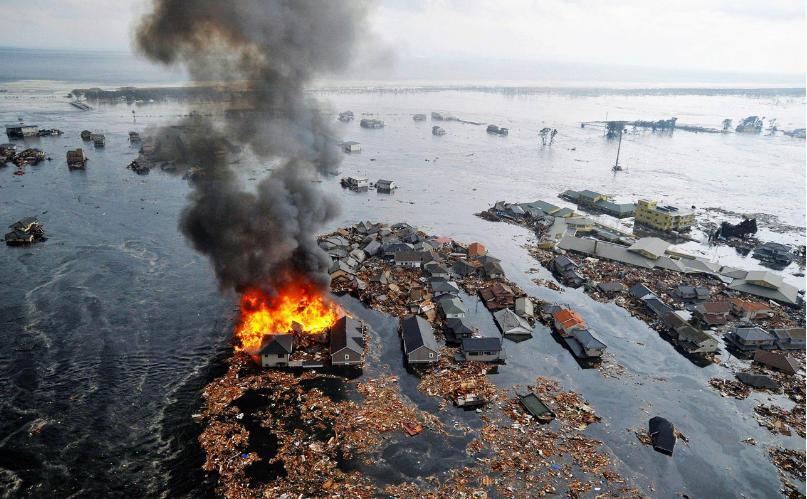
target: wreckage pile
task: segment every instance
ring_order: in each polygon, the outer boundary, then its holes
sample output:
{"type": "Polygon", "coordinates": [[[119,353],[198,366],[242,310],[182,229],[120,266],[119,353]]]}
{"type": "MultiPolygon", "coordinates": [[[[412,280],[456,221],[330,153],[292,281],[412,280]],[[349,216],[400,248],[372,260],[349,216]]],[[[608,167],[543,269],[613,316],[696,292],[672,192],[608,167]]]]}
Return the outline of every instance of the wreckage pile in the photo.
{"type": "Polygon", "coordinates": [[[35,148],[28,148],[10,157],[7,156],[8,160],[17,166],[22,167],[28,165],[36,165],[45,159],[46,157],[44,152],[35,148]]]}
{"type": "Polygon", "coordinates": [[[35,217],[27,217],[16,222],[8,227],[12,230],[4,235],[4,239],[7,245],[25,245],[43,241],[47,239],[43,226],[35,217]]]}

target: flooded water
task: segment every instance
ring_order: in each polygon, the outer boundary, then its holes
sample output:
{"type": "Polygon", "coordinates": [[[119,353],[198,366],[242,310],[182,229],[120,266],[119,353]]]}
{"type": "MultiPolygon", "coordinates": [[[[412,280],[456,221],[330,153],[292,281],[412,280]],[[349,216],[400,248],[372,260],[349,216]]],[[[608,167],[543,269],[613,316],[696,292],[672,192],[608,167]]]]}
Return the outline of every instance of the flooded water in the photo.
{"type": "MultiPolygon", "coordinates": [[[[345,156],[341,174],[393,179],[401,188],[393,195],[342,191],[336,178],[323,180],[321,189],[341,202],[342,213],[326,230],[367,219],[388,222],[406,221],[431,233],[484,243],[502,262],[508,277],[534,297],[571,304],[596,330],[616,362],[627,368],[621,379],[605,378],[596,370],[585,369],[540,325],[530,341],[505,343],[509,360],[492,379],[503,386],[530,383],[539,375],[557,378],[566,388],[580,391],[604,420],[587,431],[604,442],[624,475],[658,495],[776,497],[781,484],[765,453],[770,446],[805,447],[799,437],[775,437],[756,424],[752,409],[760,396],[741,401],[722,397],[706,383],[710,377],[731,377],[723,366],[696,367],[656,333],[615,305],[597,303],[575,289],[560,293],[532,284],[532,277],[550,278],[522,247],[534,237],[520,227],[486,222],[473,215],[499,200],[520,201],[545,200],[566,206],[556,195],[566,189],[591,189],[613,194],[620,200],[650,197],[681,205],[767,213],[803,229],[786,235],[762,230],[760,239],[805,244],[805,141],[783,136],[639,132],[626,135],[619,160],[627,170],[616,175],[610,171],[617,145],[604,139],[602,129],[579,127],[582,120],[679,118],[679,123],[718,127],[723,119],[757,115],[777,118],[780,129],[804,128],[805,92],[722,93],[682,92],[543,91],[518,93],[455,89],[396,92],[319,90],[311,93],[333,112],[351,109],[358,120],[333,126],[341,139],[361,141],[363,152],[345,156]],[[688,439],[669,458],[641,445],[628,428],[643,428],[655,414],[669,418],[688,439]],[[431,136],[431,122],[414,122],[410,115],[434,111],[511,128],[509,137],[488,136],[483,126],[440,122],[447,135],[431,136]],[[536,132],[546,126],[560,130],[554,145],[542,149],[536,132]],[[357,123],[363,114],[385,120],[385,129],[365,131],[357,123]],[[757,439],[757,447],[740,443],[749,436],[757,439]]],[[[203,458],[195,442],[198,431],[189,417],[200,405],[199,389],[219,371],[226,354],[236,297],[219,291],[207,261],[192,251],[175,228],[188,188],[184,181],[157,170],[139,177],[124,167],[137,155],[127,142],[127,132],[171,121],[187,111],[173,105],[110,105],[83,112],[69,106],[64,96],[71,88],[87,85],[40,81],[7,83],[0,95],[0,120],[60,128],[66,135],[29,141],[53,158],[15,177],[13,166],[0,167],[0,223],[9,224],[25,216],[38,215],[50,237],[45,243],[23,248],[0,247],[0,403],[0,487],[13,496],[206,495],[213,489],[199,469],[203,458]],[[104,149],[90,149],[87,171],[70,173],[65,164],[65,150],[82,146],[79,133],[83,128],[106,133],[104,149]],[[46,422],[40,434],[28,435],[32,422],[46,422]]],[[[393,319],[344,299],[350,310],[370,323],[384,341],[380,359],[401,374],[402,391],[423,408],[434,408],[435,400],[416,391],[417,378],[404,370],[393,319]]],[[[389,447],[381,473],[393,481],[412,479],[410,470],[441,457],[441,466],[453,464],[448,452],[433,454],[436,444],[424,443],[422,448],[389,447]]],[[[685,248],[748,268],[759,266],[755,260],[690,242],[685,248]]],[[[244,182],[249,185],[266,173],[267,166],[244,161],[244,182]]],[[[485,331],[494,331],[490,315],[480,306],[473,320],[485,331]]],[[[805,284],[792,267],[780,273],[803,289],[805,284]]],[[[783,408],[793,405],[782,397],[772,397],[783,408]]],[[[447,448],[465,449],[459,439],[447,448]]],[[[474,412],[455,416],[473,421],[474,412]]]]}

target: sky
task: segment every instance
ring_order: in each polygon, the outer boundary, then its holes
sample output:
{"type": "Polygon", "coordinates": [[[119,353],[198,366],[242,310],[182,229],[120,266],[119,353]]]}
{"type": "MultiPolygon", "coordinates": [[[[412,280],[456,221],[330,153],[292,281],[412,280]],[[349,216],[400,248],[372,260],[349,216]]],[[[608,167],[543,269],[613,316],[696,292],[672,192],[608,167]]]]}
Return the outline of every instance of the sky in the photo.
{"type": "MultiPolygon", "coordinates": [[[[426,76],[476,78],[494,75],[502,79],[548,79],[573,72],[580,67],[596,77],[600,68],[612,68],[607,74],[644,70],[662,76],[685,70],[693,74],[726,73],[793,75],[803,82],[805,70],[805,0],[373,0],[365,46],[360,60],[365,67],[358,75],[426,76]]],[[[139,16],[149,8],[149,0],[3,0],[5,14],[0,20],[0,46],[38,48],[131,51],[132,30],[139,16]]]]}

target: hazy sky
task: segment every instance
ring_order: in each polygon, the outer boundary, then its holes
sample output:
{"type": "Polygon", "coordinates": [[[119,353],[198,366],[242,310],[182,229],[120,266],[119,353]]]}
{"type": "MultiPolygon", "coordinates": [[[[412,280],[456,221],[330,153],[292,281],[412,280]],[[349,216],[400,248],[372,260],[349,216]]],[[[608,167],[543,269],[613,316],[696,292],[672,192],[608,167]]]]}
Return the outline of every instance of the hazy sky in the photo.
{"type": "MultiPolygon", "coordinates": [[[[377,0],[371,16],[370,29],[382,46],[392,49],[400,61],[462,61],[462,65],[499,64],[578,63],[688,70],[805,74],[805,0],[446,0],[377,0]]],[[[3,0],[4,14],[0,19],[0,46],[48,48],[129,50],[132,28],[139,14],[148,8],[148,0],[3,0]]]]}

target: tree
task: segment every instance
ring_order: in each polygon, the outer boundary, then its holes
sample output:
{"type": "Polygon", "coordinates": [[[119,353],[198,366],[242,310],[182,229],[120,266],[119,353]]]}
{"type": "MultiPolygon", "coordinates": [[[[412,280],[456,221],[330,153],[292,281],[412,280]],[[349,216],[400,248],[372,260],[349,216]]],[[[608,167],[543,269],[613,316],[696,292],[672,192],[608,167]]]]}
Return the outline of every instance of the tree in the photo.
{"type": "Polygon", "coordinates": [[[723,131],[727,131],[731,129],[732,127],[732,120],[728,118],[725,118],[722,123],[723,127],[723,131]]]}
{"type": "Polygon", "coordinates": [[[558,130],[556,129],[552,129],[550,136],[550,146],[551,146],[553,142],[555,137],[558,133],[558,130]]]}
{"type": "Polygon", "coordinates": [[[546,127],[542,129],[541,129],[539,133],[540,136],[542,141],[542,146],[546,146],[548,137],[551,132],[551,128],[546,127]]]}

